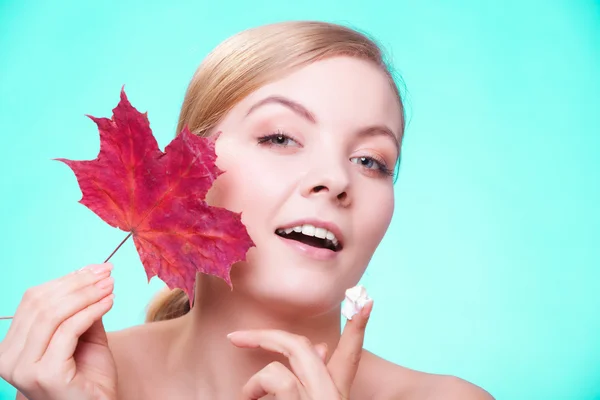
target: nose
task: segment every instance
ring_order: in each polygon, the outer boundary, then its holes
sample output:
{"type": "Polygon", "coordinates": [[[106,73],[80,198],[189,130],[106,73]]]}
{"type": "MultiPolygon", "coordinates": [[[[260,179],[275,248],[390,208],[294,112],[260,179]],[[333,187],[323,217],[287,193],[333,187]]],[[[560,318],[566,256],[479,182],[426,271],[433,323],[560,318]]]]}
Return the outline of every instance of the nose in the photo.
{"type": "Polygon", "coordinates": [[[311,168],[307,172],[301,184],[301,193],[303,197],[322,196],[327,198],[338,206],[347,207],[351,204],[350,181],[350,177],[346,168],[339,162],[332,162],[330,157],[329,162],[313,163],[311,168]]]}

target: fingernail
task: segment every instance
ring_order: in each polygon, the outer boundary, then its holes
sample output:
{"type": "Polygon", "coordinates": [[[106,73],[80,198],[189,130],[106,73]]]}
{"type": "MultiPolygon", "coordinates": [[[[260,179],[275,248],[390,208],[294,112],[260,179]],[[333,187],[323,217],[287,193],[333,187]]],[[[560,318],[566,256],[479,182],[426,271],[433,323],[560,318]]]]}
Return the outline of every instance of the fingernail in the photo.
{"type": "Polygon", "coordinates": [[[229,340],[233,335],[234,335],[238,332],[237,331],[233,331],[235,332],[232,332],[226,335],[229,340]]]}
{"type": "Polygon", "coordinates": [[[366,318],[367,318],[370,316],[373,306],[373,299],[371,299],[367,301],[361,311],[361,315],[366,318]]]}
{"type": "Polygon", "coordinates": [[[95,274],[100,274],[104,273],[113,269],[113,267],[112,263],[105,263],[103,264],[95,265],[91,267],[91,271],[95,274]]]}

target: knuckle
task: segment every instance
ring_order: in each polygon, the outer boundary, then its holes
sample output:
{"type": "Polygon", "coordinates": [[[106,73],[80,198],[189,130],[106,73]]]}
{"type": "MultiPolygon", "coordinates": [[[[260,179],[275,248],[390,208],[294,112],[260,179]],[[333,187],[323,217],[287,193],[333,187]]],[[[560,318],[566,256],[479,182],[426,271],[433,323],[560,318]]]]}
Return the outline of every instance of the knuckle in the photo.
{"type": "Polygon", "coordinates": [[[279,373],[282,369],[282,368],[286,368],[281,363],[277,361],[274,361],[270,363],[265,367],[264,371],[270,375],[274,375],[279,373]]]}
{"type": "Polygon", "coordinates": [[[97,287],[94,285],[87,287],[73,296],[76,296],[76,302],[79,303],[81,308],[83,309],[93,303],[95,299],[98,295],[97,287]]]}
{"type": "Polygon", "coordinates": [[[17,365],[12,372],[12,381],[17,388],[22,389],[29,389],[34,388],[37,384],[37,380],[32,368],[20,365],[17,365]]]}
{"type": "Polygon", "coordinates": [[[64,336],[68,337],[71,336],[76,335],[75,328],[74,330],[73,323],[73,316],[62,323],[58,326],[55,334],[58,336],[64,336]]]}
{"type": "Polygon", "coordinates": [[[36,384],[41,387],[52,388],[57,388],[58,384],[60,383],[60,379],[57,368],[44,368],[39,371],[36,377],[36,384]]]}
{"type": "Polygon", "coordinates": [[[56,334],[61,336],[72,337],[79,337],[86,331],[82,327],[90,325],[94,321],[90,321],[91,317],[83,310],[62,322],[57,328],[56,334]]]}
{"type": "Polygon", "coordinates": [[[39,291],[36,291],[30,298],[27,303],[27,306],[34,310],[42,310],[46,307],[48,302],[41,296],[39,291]]]}
{"type": "Polygon", "coordinates": [[[274,361],[267,365],[264,369],[262,374],[261,379],[264,380],[275,382],[280,391],[289,392],[297,388],[297,384],[295,376],[280,362],[274,361]]]}
{"type": "Polygon", "coordinates": [[[25,290],[25,291],[22,297],[21,304],[30,306],[34,306],[35,305],[37,301],[39,288],[36,285],[35,287],[31,287],[25,290]]]}
{"type": "Polygon", "coordinates": [[[101,298],[105,296],[109,288],[107,287],[101,288],[97,286],[92,284],[79,292],[76,296],[78,296],[76,301],[81,304],[82,307],[86,307],[90,306],[94,304],[101,298]]]}
{"type": "Polygon", "coordinates": [[[298,343],[302,346],[305,347],[312,347],[312,343],[308,337],[300,335],[298,335],[297,338],[298,343]]]}
{"type": "Polygon", "coordinates": [[[83,291],[84,300],[86,305],[90,305],[95,303],[100,297],[106,295],[106,290],[108,289],[107,287],[103,288],[99,288],[99,287],[95,285],[91,285],[91,286],[86,289],[88,290],[83,291]]]}
{"type": "Polygon", "coordinates": [[[38,313],[36,319],[40,324],[54,325],[54,324],[58,323],[59,315],[58,317],[57,307],[51,306],[46,306],[41,308],[38,313]]]}
{"type": "Polygon", "coordinates": [[[297,383],[295,378],[290,374],[286,374],[282,376],[281,376],[279,381],[279,385],[280,385],[282,391],[287,392],[293,391],[293,390],[297,388],[297,383]]]}
{"type": "Polygon", "coordinates": [[[360,350],[354,350],[349,352],[347,356],[348,360],[348,362],[352,365],[358,365],[360,362],[362,354],[362,349],[360,350]]]}

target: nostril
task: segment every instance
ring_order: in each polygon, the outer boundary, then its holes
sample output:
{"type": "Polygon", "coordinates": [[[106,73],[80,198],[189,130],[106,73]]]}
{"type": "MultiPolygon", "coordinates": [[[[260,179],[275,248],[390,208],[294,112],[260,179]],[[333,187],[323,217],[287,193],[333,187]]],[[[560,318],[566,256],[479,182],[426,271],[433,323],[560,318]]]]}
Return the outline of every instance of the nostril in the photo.
{"type": "Polygon", "coordinates": [[[338,194],[337,199],[338,197],[338,200],[342,202],[346,200],[347,198],[347,193],[345,192],[341,192],[343,193],[338,194]]]}

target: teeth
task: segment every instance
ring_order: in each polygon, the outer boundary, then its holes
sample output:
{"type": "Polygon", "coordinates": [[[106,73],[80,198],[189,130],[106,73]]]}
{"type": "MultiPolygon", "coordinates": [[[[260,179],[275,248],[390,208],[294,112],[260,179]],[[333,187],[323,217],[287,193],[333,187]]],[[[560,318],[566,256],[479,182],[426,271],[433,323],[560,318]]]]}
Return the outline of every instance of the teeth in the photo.
{"type": "Polygon", "coordinates": [[[316,227],[310,224],[306,224],[284,229],[278,229],[276,233],[283,234],[289,234],[293,232],[301,233],[308,236],[312,236],[323,239],[326,239],[330,241],[336,246],[340,243],[333,233],[323,228],[316,227]]]}
{"type": "Polygon", "coordinates": [[[302,234],[309,236],[315,236],[315,232],[316,228],[314,226],[307,224],[306,224],[302,226],[302,234]]]}
{"type": "Polygon", "coordinates": [[[326,230],[323,228],[316,228],[314,234],[314,236],[322,239],[325,239],[326,237],[327,230],[326,230]]]}

